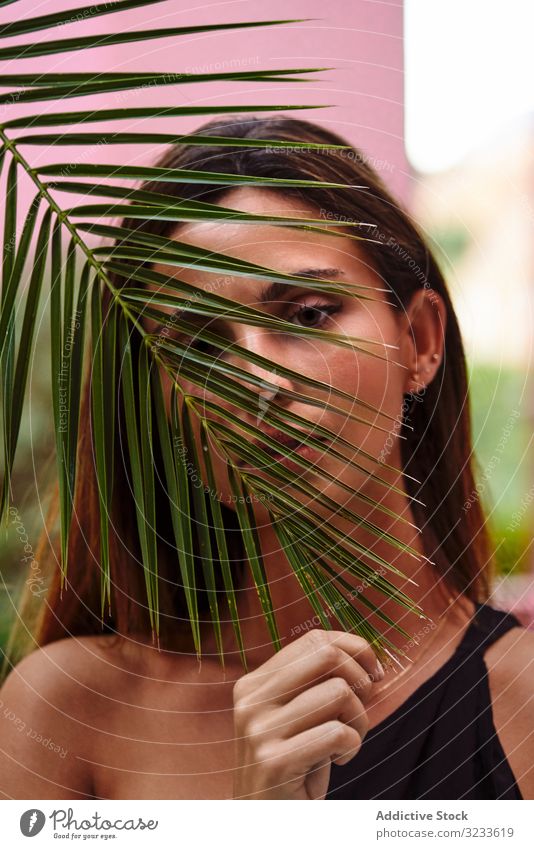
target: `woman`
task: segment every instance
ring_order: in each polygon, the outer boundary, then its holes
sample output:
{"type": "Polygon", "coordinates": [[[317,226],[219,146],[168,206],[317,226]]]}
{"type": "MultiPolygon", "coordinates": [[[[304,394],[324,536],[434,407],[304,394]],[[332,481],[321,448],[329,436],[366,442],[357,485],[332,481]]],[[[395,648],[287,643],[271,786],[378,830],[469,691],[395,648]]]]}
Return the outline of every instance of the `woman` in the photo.
{"type": "MultiPolygon", "coordinates": [[[[456,317],[442,276],[423,238],[358,152],[174,146],[159,166],[341,183],[346,189],[302,189],[149,183],[143,189],[203,200],[251,213],[323,218],[348,236],[348,222],[367,222],[369,241],[264,224],[142,221],[138,229],[287,272],[370,286],[373,300],[283,288],[260,307],[294,322],[373,340],[381,349],[381,358],[265,331],[221,317],[216,329],[253,352],[342,389],[378,410],[376,422],[363,422],[307,406],[285,395],[268,401],[304,416],[363,448],[372,459],[360,470],[325,453],[316,462],[333,474],[334,483],[310,470],[306,479],[338,503],[345,503],[343,483],[364,496],[349,506],[420,554],[416,557],[334,513],[324,518],[400,570],[390,579],[424,610],[426,621],[366,586],[365,596],[414,637],[408,642],[369,610],[365,615],[407,656],[408,664],[379,666],[369,643],[333,623],[333,631],[320,628],[277,538],[265,504],[253,507],[283,648],[275,654],[255,587],[243,557],[223,459],[214,452],[214,467],[239,589],[238,604],[249,671],[244,675],[229,614],[222,617],[226,670],[221,669],[203,595],[202,664],[197,664],[171,543],[160,543],[161,651],[151,643],[133,501],[119,450],[115,450],[115,508],[111,543],[112,606],[103,636],[100,619],[98,495],[92,460],[88,388],[82,412],[76,516],[69,541],[69,587],[60,595],[57,574],[37,632],[37,646],[11,673],[0,694],[6,708],[50,744],[40,744],[2,717],[0,786],[6,798],[307,798],[534,798],[531,676],[523,674],[532,656],[534,637],[512,617],[489,606],[491,555],[479,500],[462,509],[474,490],[465,361],[456,317]],[[389,434],[375,424],[396,421],[389,434]]],[[[344,145],[342,138],[310,122],[284,118],[250,119],[213,122],[198,129],[205,134],[344,145]]],[[[262,293],[259,281],[230,275],[219,281],[224,297],[259,308],[262,293]]],[[[215,284],[209,272],[159,265],[153,269],[208,289],[215,284]]],[[[157,524],[161,540],[170,540],[168,497],[158,492],[157,524]]],[[[284,376],[239,363],[285,389],[296,388],[284,376]]],[[[147,316],[146,329],[159,332],[147,316]]]]}

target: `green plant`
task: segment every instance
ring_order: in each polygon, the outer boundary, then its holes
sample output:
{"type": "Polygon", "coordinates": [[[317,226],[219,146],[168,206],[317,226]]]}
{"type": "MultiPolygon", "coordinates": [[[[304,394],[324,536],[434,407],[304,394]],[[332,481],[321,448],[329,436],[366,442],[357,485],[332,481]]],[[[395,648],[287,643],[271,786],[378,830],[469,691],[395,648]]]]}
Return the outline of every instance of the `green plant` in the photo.
{"type": "MultiPolygon", "coordinates": [[[[102,136],[73,128],[95,122],[221,113],[293,110],[303,106],[136,107],[66,111],[67,99],[160,86],[227,80],[261,82],[307,81],[302,75],[326,69],[317,68],[262,71],[196,74],[124,73],[5,73],[2,83],[14,90],[0,96],[5,112],[15,114],[18,104],[57,102],[59,111],[11,117],[0,125],[0,160],[7,170],[0,321],[4,473],[0,514],[6,516],[40,298],[45,280],[50,279],[51,356],[52,390],[60,501],[61,577],[67,577],[69,529],[72,520],[82,380],[89,320],[92,340],[92,413],[95,460],[100,496],[101,581],[102,615],[110,601],[109,519],[113,486],[114,407],[118,388],[123,394],[127,416],[127,449],[136,503],[147,598],[154,638],[159,630],[157,542],[155,530],[156,501],[152,446],[155,431],[162,449],[167,490],[175,508],[172,513],[176,547],[196,649],[201,652],[193,552],[192,508],[201,521],[197,526],[213,623],[223,661],[212,546],[205,507],[201,498],[189,505],[185,453],[196,469],[200,468],[190,417],[200,417],[207,474],[213,484],[209,439],[225,454],[247,556],[275,648],[281,646],[248,496],[269,497],[269,510],[283,548],[324,627],[331,627],[325,611],[332,610],[345,628],[366,637],[381,650],[388,643],[345,596],[351,585],[315,551],[328,551],[329,560],[352,577],[366,581],[407,608],[419,612],[409,597],[361,559],[362,550],[333,527],[325,530],[313,509],[301,505],[282,488],[296,482],[282,463],[270,462],[270,480],[240,470],[231,454],[259,463],[271,458],[248,438],[262,435],[213,402],[211,412],[225,416],[230,428],[202,415],[196,397],[183,392],[176,371],[252,416],[258,411],[258,390],[278,388],[220,360],[145,330],[141,316],[165,322],[166,309],[182,310],[173,326],[184,333],[191,330],[186,311],[212,317],[224,312],[239,322],[305,336],[381,356],[369,351],[365,341],[294,325],[186,283],[131,264],[160,262],[287,283],[304,280],[225,255],[214,255],[178,242],[129,231],[104,221],[119,215],[180,221],[206,220],[260,222],[336,234],[324,220],[251,215],[200,201],[175,202],[169,195],[146,193],[135,186],[140,179],[234,185],[317,187],[317,181],[248,177],[124,165],[62,162],[33,167],[26,149],[97,144],[102,136]],[[35,195],[17,227],[18,186],[21,173],[33,183],[35,195]],[[21,328],[17,328],[16,310],[28,259],[31,267],[21,328]],[[164,408],[160,374],[167,372],[174,382],[170,418],[164,408]],[[115,386],[114,352],[119,339],[123,369],[121,387],[115,386]],[[134,363],[130,335],[135,330],[142,338],[139,360],[134,363]],[[113,293],[112,310],[103,316],[102,292],[105,287],[113,293]],[[113,285],[113,275],[125,275],[135,285],[119,290],[113,285]],[[87,195],[89,202],[66,207],[68,194],[87,195]],[[94,245],[94,235],[116,238],[118,246],[94,245]],[[161,287],[146,302],[148,283],[161,287]],[[68,369],[63,363],[65,345],[70,345],[68,369]],[[105,201],[92,204],[94,195],[105,201]]],[[[15,63],[19,59],[199,32],[287,24],[294,20],[253,22],[57,38],[60,25],[73,19],[143,8],[158,0],[124,0],[102,6],[85,7],[6,24],[0,33],[3,38],[47,31],[50,39],[0,49],[0,58],[15,63]]],[[[155,128],[149,132],[114,132],[106,136],[106,145],[131,143],[268,147],[285,147],[288,142],[162,133],[155,128]]],[[[216,542],[237,640],[242,647],[231,568],[224,536],[217,527],[218,502],[211,496],[216,542]]],[[[262,421],[295,437],[306,420],[270,404],[262,421]]],[[[267,369],[271,364],[207,330],[195,328],[196,338],[234,352],[267,369]]],[[[371,297],[365,290],[346,289],[335,281],[306,278],[307,288],[363,298],[371,297]]],[[[341,392],[301,374],[298,378],[312,390],[327,392],[331,409],[341,392]]],[[[343,515],[384,537],[386,532],[344,508],[343,515]]],[[[362,595],[359,600],[408,637],[409,635],[362,595]]],[[[336,506],[320,493],[314,493],[318,506],[329,508],[336,506]]],[[[366,552],[382,567],[400,573],[376,555],[366,552]]],[[[390,544],[417,554],[390,535],[390,544]]],[[[297,372],[277,366],[278,372],[293,378],[297,372]]],[[[303,495],[311,494],[304,481],[297,486],[303,495]]],[[[307,437],[309,445],[321,447],[315,438],[307,437]]],[[[276,443],[263,436],[265,444],[274,449],[276,443]]],[[[310,461],[299,457],[300,466],[307,468],[310,461]]],[[[349,399],[369,411],[363,400],[349,399]]],[[[302,394],[298,400],[319,403],[302,394]]]]}

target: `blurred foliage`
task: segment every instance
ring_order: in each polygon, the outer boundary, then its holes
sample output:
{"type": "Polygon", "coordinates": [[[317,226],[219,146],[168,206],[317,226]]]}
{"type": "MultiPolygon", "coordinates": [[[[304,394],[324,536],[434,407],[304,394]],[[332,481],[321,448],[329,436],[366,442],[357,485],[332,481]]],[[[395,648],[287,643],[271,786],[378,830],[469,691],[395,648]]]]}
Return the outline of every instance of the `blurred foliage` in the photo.
{"type": "Polygon", "coordinates": [[[455,263],[460,259],[468,247],[471,241],[470,235],[467,229],[463,227],[448,227],[446,228],[431,230],[429,234],[430,242],[435,253],[438,262],[442,270],[447,273],[447,268],[454,267],[455,263]]]}
{"type": "MultiPolygon", "coordinates": [[[[522,368],[479,363],[469,365],[469,375],[475,467],[480,499],[484,505],[495,546],[497,573],[507,574],[514,570],[521,572],[533,562],[529,548],[533,537],[534,512],[530,503],[534,498],[532,474],[533,460],[530,450],[533,412],[531,399],[534,395],[534,389],[522,368]]],[[[471,236],[466,227],[447,227],[431,229],[428,235],[442,272],[447,277],[471,245],[471,236]]]]}
{"type": "Polygon", "coordinates": [[[532,557],[529,548],[531,544],[534,508],[532,470],[532,384],[525,370],[486,364],[469,368],[474,450],[477,460],[479,493],[488,516],[496,547],[496,559],[499,572],[507,573],[514,569],[520,571],[529,567],[532,557]]]}
{"type": "MultiPolygon", "coordinates": [[[[25,412],[22,418],[19,442],[17,448],[17,471],[12,480],[13,488],[12,506],[17,510],[17,517],[8,514],[0,532],[0,649],[5,646],[11,629],[16,619],[16,612],[24,585],[29,575],[29,562],[21,559],[30,554],[24,551],[25,542],[21,538],[22,533],[27,535],[32,555],[36,556],[37,547],[43,528],[50,486],[54,482],[55,470],[53,419],[50,385],[50,360],[45,354],[50,347],[50,329],[46,304],[42,303],[38,310],[44,317],[39,329],[34,360],[30,368],[30,380],[27,388],[25,412]],[[21,523],[17,526],[12,522],[13,518],[21,523]]],[[[35,604],[40,602],[36,595],[35,604]]]]}

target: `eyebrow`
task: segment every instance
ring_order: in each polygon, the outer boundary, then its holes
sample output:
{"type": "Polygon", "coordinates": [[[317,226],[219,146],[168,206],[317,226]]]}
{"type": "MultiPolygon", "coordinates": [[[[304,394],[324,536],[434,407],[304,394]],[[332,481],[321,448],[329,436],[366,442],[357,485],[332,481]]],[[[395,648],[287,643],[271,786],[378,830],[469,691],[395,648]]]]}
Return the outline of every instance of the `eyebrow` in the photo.
{"type": "MultiPolygon", "coordinates": [[[[273,301],[279,300],[281,296],[303,286],[298,283],[284,283],[279,281],[275,281],[263,287],[260,293],[258,303],[267,303],[273,301]]],[[[292,276],[325,279],[336,279],[346,276],[344,270],[337,268],[315,268],[310,267],[289,272],[292,276]]],[[[190,322],[194,323],[201,323],[203,316],[183,308],[175,311],[172,315],[177,318],[185,315],[190,322]]],[[[166,325],[164,324],[158,324],[156,328],[158,332],[166,325]]]]}
{"type": "MultiPolygon", "coordinates": [[[[284,283],[276,281],[262,288],[259,298],[259,303],[263,303],[278,300],[280,296],[296,288],[303,288],[297,283],[284,283]]],[[[345,276],[345,272],[338,268],[306,268],[287,273],[289,273],[294,276],[327,279],[337,279],[340,277],[345,276]]]]}

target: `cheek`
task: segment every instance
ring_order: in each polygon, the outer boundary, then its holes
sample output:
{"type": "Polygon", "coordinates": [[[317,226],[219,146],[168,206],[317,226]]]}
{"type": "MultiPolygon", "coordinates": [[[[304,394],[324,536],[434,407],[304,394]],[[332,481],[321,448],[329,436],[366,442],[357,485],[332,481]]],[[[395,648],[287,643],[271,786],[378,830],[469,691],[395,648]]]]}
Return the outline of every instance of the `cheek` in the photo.
{"type": "Polygon", "coordinates": [[[316,360],[318,368],[314,376],[354,398],[353,402],[333,395],[328,399],[330,403],[353,416],[365,420],[360,422],[346,415],[323,411],[322,423],[352,443],[361,447],[375,455],[394,426],[402,404],[405,381],[405,370],[399,363],[399,349],[393,346],[397,344],[395,320],[386,309],[378,314],[367,313],[344,325],[343,332],[351,336],[375,341],[379,344],[368,345],[362,344],[364,351],[352,350],[335,345],[323,349],[323,355],[316,360]],[[359,400],[372,409],[359,404],[359,400]]]}
{"type": "Polygon", "coordinates": [[[353,401],[333,395],[329,398],[329,402],[352,416],[364,420],[360,422],[346,415],[324,411],[323,416],[333,423],[332,415],[336,417],[338,423],[336,429],[339,433],[339,422],[342,422],[343,432],[352,432],[361,435],[367,431],[369,440],[375,432],[378,439],[385,434],[376,425],[388,429],[392,426],[391,417],[395,417],[402,404],[402,387],[401,368],[384,355],[384,351],[377,351],[381,358],[358,352],[343,351],[339,350],[328,359],[326,374],[316,374],[321,379],[350,396],[353,401]]]}

